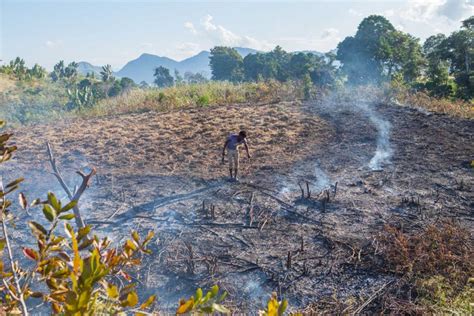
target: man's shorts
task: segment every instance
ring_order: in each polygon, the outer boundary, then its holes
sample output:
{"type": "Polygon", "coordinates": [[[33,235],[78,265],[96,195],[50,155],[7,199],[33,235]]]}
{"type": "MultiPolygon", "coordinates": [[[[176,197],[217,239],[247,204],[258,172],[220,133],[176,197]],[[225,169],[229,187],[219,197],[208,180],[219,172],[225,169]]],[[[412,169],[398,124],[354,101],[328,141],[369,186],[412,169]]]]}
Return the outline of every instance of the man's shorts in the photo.
{"type": "Polygon", "coordinates": [[[228,150],[229,165],[229,169],[238,169],[239,167],[239,151],[237,150],[228,150]]]}

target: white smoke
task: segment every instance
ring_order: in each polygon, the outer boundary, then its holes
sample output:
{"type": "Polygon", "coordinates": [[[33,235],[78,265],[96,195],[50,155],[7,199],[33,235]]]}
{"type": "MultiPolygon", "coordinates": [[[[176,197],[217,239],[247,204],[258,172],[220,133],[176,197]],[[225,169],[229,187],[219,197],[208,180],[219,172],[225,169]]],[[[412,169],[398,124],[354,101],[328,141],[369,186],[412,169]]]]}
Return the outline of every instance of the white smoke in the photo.
{"type": "Polygon", "coordinates": [[[390,136],[391,124],[387,121],[383,119],[370,107],[368,103],[362,102],[357,102],[356,107],[364,111],[364,112],[368,117],[371,122],[376,128],[378,133],[376,143],[376,150],[374,155],[371,159],[368,165],[372,170],[382,170],[384,165],[388,164],[393,154],[393,150],[390,143],[390,136]]]}
{"type": "Polygon", "coordinates": [[[316,182],[314,185],[314,189],[315,187],[316,191],[322,191],[330,186],[330,181],[328,176],[317,164],[314,168],[314,174],[316,178],[316,182]]]}

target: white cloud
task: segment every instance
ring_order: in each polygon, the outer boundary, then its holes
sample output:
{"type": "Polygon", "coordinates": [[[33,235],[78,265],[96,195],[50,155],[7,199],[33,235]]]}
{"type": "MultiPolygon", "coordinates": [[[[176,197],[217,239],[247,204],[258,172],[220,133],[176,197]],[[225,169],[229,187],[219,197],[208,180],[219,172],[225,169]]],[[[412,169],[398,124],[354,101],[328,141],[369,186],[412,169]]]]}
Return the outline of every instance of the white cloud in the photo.
{"type": "Polygon", "coordinates": [[[448,0],[444,3],[438,7],[437,12],[439,15],[444,16],[453,21],[458,21],[471,15],[474,11],[474,0],[448,0]]]}
{"type": "Polygon", "coordinates": [[[451,23],[455,22],[456,23],[469,16],[474,13],[474,0],[414,0],[409,2],[409,5],[406,11],[401,13],[400,17],[413,21],[420,21],[431,24],[434,24],[446,22],[451,23]],[[439,20],[441,17],[442,21],[439,20]]]}
{"type": "Polygon", "coordinates": [[[197,31],[193,23],[188,21],[184,23],[184,27],[188,29],[191,33],[196,34],[197,34],[197,31]]]}
{"type": "Polygon", "coordinates": [[[321,37],[323,40],[328,39],[339,39],[339,30],[334,28],[327,28],[322,32],[321,37]]]}
{"type": "Polygon", "coordinates": [[[45,46],[48,48],[54,48],[60,45],[61,45],[62,42],[59,40],[56,41],[52,40],[48,40],[45,42],[45,46]]]}
{"type": "Polygon", "coordinates": [[[266,41],[259,40],[247,35],[240,35],[235,33],[221,25],[215,23],[213,18],[214,17],[208,14],[200,20],[199,28],[195,27],[191,22],[186,22],[185,27],[190,30],[193,34],[204,38],[211,42],[211,45],[220,45],[236,47],[247,47],[265,51],[272,49],[275,45],[266,41]]]}
{"type": "Polygon", "coordinates": [[[351,8],[352,9],[348,9],[350,10],[348,11],[350,15],[358,17],[361,17],[365,15],[361,12],[351,8]]]}

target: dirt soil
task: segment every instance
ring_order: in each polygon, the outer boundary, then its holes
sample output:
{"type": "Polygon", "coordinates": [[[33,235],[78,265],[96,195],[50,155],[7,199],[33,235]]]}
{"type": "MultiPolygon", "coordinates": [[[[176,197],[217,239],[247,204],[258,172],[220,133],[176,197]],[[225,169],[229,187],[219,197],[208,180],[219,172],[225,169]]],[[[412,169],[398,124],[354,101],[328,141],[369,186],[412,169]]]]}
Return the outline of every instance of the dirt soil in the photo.
{"type": "MultiPolygon", "coordinates": [[[[24,190],[30,199],[45,195],[48,189],[66,197],[49,171],[45,142],[51,142],[62,171],[71,187],[80,180],[74,170],[95,167],[99,173],[80,202],[85,219],[103,235],[109,236],[118,242],[133,228],[141,232],[154,229],[158,237],[152,245],[153,255],[147,258],[139,273],[139,281],[145,293],[157,293],[161,311],[173,311],[180,297],[191,295],[195,288],[218,284],[229,292],[230,305],[235,311],[256,312],[273,290],[289,300],[292,308],[303,308],[311,303],[337,294],[337,298],[363,301],[393,277],[358,265],[358,249],[371,240],[384,224],[395,219],[402,222],[416,219],[423,223],[439,217],[452,217],[471,228],[474,215],[474,169],[469,165],[474,158],[474,121],[423,112],[411,108],[382,104],[369,104],[368,108],[341,101],[332,103],[287,103],[203,108],[161,113],[150,112],[32,126],[15,130],[14,140],[21,146],[15,159],[3,167],[6,179],[25,176],[24,190]],[[220,156],[225,136],[240,129],[248,130],[252,160],[242,159],[241,181],[237,183],[227,181],[227,165],[221,165],[220,156]],[[370,162],[379,150],[384,150],[380,168],[371,168],[370,162]],[[379,122],[387,123],[388,130],[380,129],[379,122]],[[307,197],[307,187],[312,195],[307,197]]],[[[13,234],[17,244],[27,244],[28,236],[24,227],[13,234]]],[[[23,213],[24,222],[30,218],[23,213]]]]}

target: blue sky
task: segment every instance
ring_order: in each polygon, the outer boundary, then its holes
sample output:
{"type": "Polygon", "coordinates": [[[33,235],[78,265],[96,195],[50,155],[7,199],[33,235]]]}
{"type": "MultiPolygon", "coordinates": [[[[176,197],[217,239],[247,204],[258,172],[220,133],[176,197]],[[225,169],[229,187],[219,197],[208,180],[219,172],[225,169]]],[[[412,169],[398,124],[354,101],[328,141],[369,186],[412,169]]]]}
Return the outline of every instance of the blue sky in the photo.
{"type": "Polygon", "coordinates": [[[58,60],[73,61],[88,61],[97,65],[111,64],[116,71],[127,62],[146,52],[180,60],[217,45],[240,46],[266,50],[278,45],[289,51],[302,50],[328,51],[336,47],[343,37],[355,34],[357,26],[364,17],[374,13],[384,15],[399,29],[422,39],[436,33],[449,33],[459,28],[462,19],[474,14],[474,0],[348,1],[278,1],[272,0],[248,1],[171,1],[155,0],[141,1],[107,0],[98,1],[86,0],[81,1],[65,0],[60,1],[32,0],[0,0],[0,58],[5,62],[17,56],[23,57],[29,65],[39,63],[50,69],[58,60]]]}

